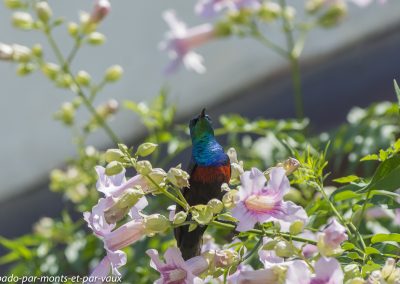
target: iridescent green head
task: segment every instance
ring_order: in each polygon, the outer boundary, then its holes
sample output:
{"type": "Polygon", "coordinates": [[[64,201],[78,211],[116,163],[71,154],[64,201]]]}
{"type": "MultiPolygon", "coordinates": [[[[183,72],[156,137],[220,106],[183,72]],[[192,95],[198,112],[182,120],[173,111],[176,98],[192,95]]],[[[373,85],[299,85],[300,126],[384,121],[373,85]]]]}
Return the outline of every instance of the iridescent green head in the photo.
{"type": "Polygon", "coordinates": [[[197,142],[202,140],[206,140],[208,138],[214,137],[214,130],[213,130],[211,118],[205,113],[206,109],[204,108],[198,116],[190,121],[189,126],[190,130],[190,134],[193,142],[197,142]]]}

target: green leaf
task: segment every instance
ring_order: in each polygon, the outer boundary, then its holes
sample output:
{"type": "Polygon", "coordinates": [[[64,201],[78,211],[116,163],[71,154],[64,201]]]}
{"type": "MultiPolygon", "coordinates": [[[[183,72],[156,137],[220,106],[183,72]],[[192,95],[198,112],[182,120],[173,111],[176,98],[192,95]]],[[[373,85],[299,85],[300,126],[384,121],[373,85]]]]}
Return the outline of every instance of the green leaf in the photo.
{"type": "Polygon", "coordinates": [[[355,246],[355,245],[349,242],[344,242],[346,243],[343,243],[341,247],[343,248],[341,249],[348,250],[352,250],[355,246]]]}
{"type": "Polygon", "coordinates": [[[332,180],[335,182],[340,183],[348,183],[359,180],[359,177],[354,175],[348,175],[350,176],[343,177],[336,179],[332,180]]]}
{"type": "Polygon", "coordinates": [[[377,234],[371,238],[371,243],[376,243],[392,241],[390,242],[396,242],[400,243],[400,234],[394,233],[390,234],[377,234]]]}
{"type": "Polygon", "coordinates": [[[371,272],[376,270],[380,270],[381,266],[377,264],[372,261],[368,261],[368,263],[367,264],[362,266],[362,276],[365,277],[371,272]]]}
{"type": "Polygon", "coordinates": [[[377,249],[372,247],[368,247],[365,249],[365,253],[369,255],[374,254],[381,254],[381,252],[377,249]]]}
{"type": "Polygon", "coordinates": [[[362,257],[356,252],[349,252],[347,255],[348,257],[354,260],[358,259],[362,259],[362,257]]]}
{"type": "Polygon", "coordinates": [[[374,154],[370,154],[368,155],[363,157],[360,161],[368,161],[375,160],[379,160],[379,159],[378,155],[374,154]]]}
{"type": "Polygon", "coordinates": [[[386,160],[380,164],[375,173],[370,183],[360,191],[365,192],[372,188],[373,189],[391,191],[393,191],[399,188],[400,164],[400,156],[396,155],[386,160]]]}

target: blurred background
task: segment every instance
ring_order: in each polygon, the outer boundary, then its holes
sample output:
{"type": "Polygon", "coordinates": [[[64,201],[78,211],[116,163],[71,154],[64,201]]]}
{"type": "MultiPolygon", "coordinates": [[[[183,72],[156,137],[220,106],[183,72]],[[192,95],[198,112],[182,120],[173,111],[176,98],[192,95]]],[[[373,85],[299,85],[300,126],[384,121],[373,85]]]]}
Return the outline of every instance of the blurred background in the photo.
{"type": "MultiPolygon", "coordinates": [[[[203,76],[183,70],[168,77],[163,76],[162,71],[168,61],[166,54],[158,50],[158,46],[168,28],[161,17],[163,11],[173,6],[179,17],[191,26],[202,22],[194,14],[192,1],[183,0],[147,1],[136,2],[126,0],[112,1],[112,11],[100,29],[109,39],[104,46],[93,48],[86,46],[82,49],[72,67],[75,72],[83,68],[99,79],[107,67],[114,64],[121,64],[125,72],[122,80],[117,84],[108,86],[97,98],[98,103],[112,97],[120,101],[127,99],[138,101],[151,100],[158,92],[161,85],[170,89],[169,100],[178,105],[178,119],[182,122],[186,121],[203,107],[207,107],[212,116],[235,112],[247,117],[284,118],[294,117],[294,111],[290,73],[286,62],[258,43],[249,39],[231,39],[212,42],[198,51],[204,56],[207,71],[203,76]]],[[[71,92],[54,88],[39,72],[23,79],[16,76],[14,64],[1,62],[0,145],[0,156],[2,160],[0,175],[0,236],[14,237],[30,231],[33,223],[43,216],[58,216],[63,207],[62,196],[48,191],[48,175],[51,169],[62,166],[66,158],[76,155],[71,132],[52,119],[54,113],[64,101],[71,100],[71,92]]],[[[400,43],[400,2],[391,0],[384,5],[373,4],[365,8],[350,5],[349,15],[339,26],[331,30],[313,30],[308,38],[301,64],[307,118],[311,119],[315,131],[328,130],[346,120],[346,115],[352,106],[366,106],[375,101],[395,100],[391,81],[399,76],[400,58],[398,54],[400,43]]],[[[34,32],[27,33],[13,29],[10,24],[10,11],[0,6],[0,41],[6,43],[18,43],[31,46],[39,41],[47,50],[44,38],[34,32]]],[[[143,135],[144,129],[132,115],[121,110],[110,124],[128,145],[143,135]]],[[[65,1],[50,1],[54,14],[77,20],[79,16],[77,11],[91,9],[92,1],[69,0],[65,1]]],[[[111,145],[111,141],[100,131],[91,137],[91,143],[101,149],[111,145]]],[[[59,29],[56,38],[65,53],[71,49],[71,43],[65,29],[59,29]]],[[[271,28],[270,38],[278,42],[283,40],[281,33],[271,28]]]]}

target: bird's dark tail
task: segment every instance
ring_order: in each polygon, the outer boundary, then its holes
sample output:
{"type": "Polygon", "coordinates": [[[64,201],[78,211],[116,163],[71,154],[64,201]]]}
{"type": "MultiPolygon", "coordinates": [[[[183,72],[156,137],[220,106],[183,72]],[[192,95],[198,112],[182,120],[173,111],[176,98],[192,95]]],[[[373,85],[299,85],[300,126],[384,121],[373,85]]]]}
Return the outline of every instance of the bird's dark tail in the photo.
{"type": "Polygon", "coordinates": [[[183,259],[186,260],[196,256],[200,255],[202,243],[202,238],[205,231],[207,227],[205,226],[198,226],[194,231],[188,232],[189,226],[181,226],[175,229],[175,233],[177,236],[177,231],[179,231],[179,238],[177,238],[177,244],[182,254],[183,259]]]}

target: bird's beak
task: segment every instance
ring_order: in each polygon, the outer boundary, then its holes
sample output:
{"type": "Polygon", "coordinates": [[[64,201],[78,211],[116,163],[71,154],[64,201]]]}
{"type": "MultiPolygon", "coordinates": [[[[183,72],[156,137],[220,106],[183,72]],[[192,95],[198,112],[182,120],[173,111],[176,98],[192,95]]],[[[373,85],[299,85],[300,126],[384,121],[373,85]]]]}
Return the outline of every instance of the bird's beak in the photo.
{"type": "Polygon", "coordinates": [[[199,117],[202,118],[204,118],[206,114],[205,111],[206,113],[206,108],[203,108],[201,112],[199,117]]]}

